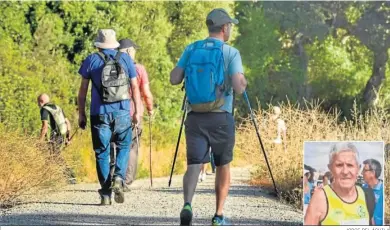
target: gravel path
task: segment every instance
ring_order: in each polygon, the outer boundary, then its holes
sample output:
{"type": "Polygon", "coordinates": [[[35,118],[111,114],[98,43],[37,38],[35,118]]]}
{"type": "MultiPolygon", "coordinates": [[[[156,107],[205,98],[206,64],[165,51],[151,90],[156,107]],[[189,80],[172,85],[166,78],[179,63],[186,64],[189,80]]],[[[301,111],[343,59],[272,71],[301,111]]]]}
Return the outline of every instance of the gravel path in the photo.
{"type": "MultiPolygon", "coordinates": [[[[97,191],[99,184],[85,184],[69,185],[60,192],[51,193],[37,197],[39,201],[23,204],[1,212],[0,226],[11,225],[179,225],[179,214],[183,204],[182,185],[182,176],[174,176],[172,180],[172,187],[168,188],[168,178],[154,178],[153,183],[153,189],[150,189],[150,179],[135,181],[132,186],[132,191],[125,193],[125,203],[121,204],[114,203],[110,206],[97,206],[100,201],[97,191]]],[[[233,168],[231,186],[228,199],[225,204],[225,214],[233,225],[302,225],[302,212],[296,210],[290,206],[283,204],[272,197],[260,192],[258,188],[247,185],[244,181],[249,179],[249,168],[233,168]]],[[[193,225],[210,225],[212,216],[215,210],[214,175],[209,175],[204,182],[198,184],[197,191],[193,203],[194,218],[193,225]]]]}

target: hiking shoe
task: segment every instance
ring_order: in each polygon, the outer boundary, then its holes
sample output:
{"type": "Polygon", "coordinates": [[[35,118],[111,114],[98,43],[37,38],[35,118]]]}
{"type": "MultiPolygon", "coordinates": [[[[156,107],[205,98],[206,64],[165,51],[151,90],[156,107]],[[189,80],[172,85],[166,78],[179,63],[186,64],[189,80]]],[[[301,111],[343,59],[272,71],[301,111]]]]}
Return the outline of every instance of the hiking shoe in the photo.
{"type": "Polygon", "coordinates": [[[220,217],[214,216],[212,219],[212,224],[213,226],[217,226],[230,225],[230,223],[228,222],[224,216],[220,217]]]}
{"type": "Polygon", "coordinates": [[[112,204],[111,197],[108,195],[106,195],[102,194],[101,190],[98,191],[98,192],[100,196],[101,200],[101,201],[100,205],[104,206],[106,205],[110,205],[112,204]]]}
{"type": "Polygon", "coordinates": [[[69,178],[68,180],[68,184],[77,184],[77,182],[76,178],[69,178]]]}
{"type": "Polygon", "coordinates": [[[116,177],[113,182],[112,187],[111,187],[115,195],[114,194],[114,198],[115,202],[119,203],[123,203],[124,201],[123,181],[121,178],[117,177],[116,177]]]}
{"type": "Polygon", "coordinates": [[[183,226],[188,226],[192,225],[192,209],[191,205],[187,203],[187,205],[186,203],[181,211],[180,216],[180,225],[183,226]]]}
{"type": "Polygon", "coordinates": [[[112,204],[111,197],[107,195],[103,195],[102,197],[101,195],[101,201],[100,205],[103,206],[110,205],[112,204]]]}
{"type": "Polygon", "coordinates": [[[129,185],[125,184],[123,187],[123,191],[126,192],[130,192],[131,191],[129,187],[129,185]]]}

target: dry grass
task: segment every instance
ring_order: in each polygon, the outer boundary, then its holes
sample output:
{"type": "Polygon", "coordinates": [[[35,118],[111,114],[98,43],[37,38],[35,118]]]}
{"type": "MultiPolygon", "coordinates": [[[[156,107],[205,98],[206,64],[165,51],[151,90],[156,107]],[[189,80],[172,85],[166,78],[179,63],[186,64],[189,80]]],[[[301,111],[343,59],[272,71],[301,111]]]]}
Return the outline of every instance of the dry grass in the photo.
{"type": "MultiPolygon", "coordinates": [[[[77,134],[74,137],[71,144],[63,152],[68,164],[73,168],[77,176],[78,181],[83,182],[97,182],[95,155],[92,148],[91,135],[89,130],[82,131],[78,130],[77,134]]],[[[158,177],[169,176],[170,174],[176,147],[176,140],[170,144],[166,145],[162,145],[156,140],[155,140],[152,133],[152,171],[153,177],[158,177]]],[[[137,178],[148,178],[150,175],[150,168],[149,129],[145,126],[143,129],[143,133],[141,137],[140,153],[138,163],[137,178]]],[[[181,174],[185,172],[186,166],[186,150],[184,128],[183,131],[174,170],[174,174],[181,174]]],[[[235,157],[233,164],[235,166],[247,165],[250,161],[244,156],[235,157]]],[[[240,151],[237,148],[236,151],[240,151]]]]}
{"type": "Polygon", "coordinates": [[[64,168],[59,165],[60,160],[56,157],[50,157],[49,155],[43,147],[38,147],[37,139],[19,136],[11,132],[7,132],[1,128],[0,133],[0,155],[1,159],[0,164],[0,208],[10,207],[30,196],[34,196],[46,188],[54,189],[64,184],[64,168]]]}
{"type": "MultiPolygon", "coordinates": [[[[271,143],[276,135],[276,127],[270,118],[271,108],[257,111],[256,116],[262,139],[272,171],[274,177],[283,199],[301,209],[302,201],[301,178],[303,165],[303,141],[308,140],[382,140],[390,144],[390,124],[385,112],[377,110],[363,115],[355,112],[353,121],[341,121],[337,113],[326,113],[320,109],[320,104],[308,104],[304,110],[298,109],[296,105],[284,104],[280,105],[282,112],[282,118],[286,121],[287,129],[287,148],[271,143]]],[[[0,190],[0,203],[5,204],[12,204],[25,194],[33,194],[41,188],[54,185],[58,181],[63,181],[61,170],[62,166],[54,163],[43,150],[35,147],[35,141],[0,131],[0,155],[4,160],[0,162],[0,190]],[[33,174],[31,169],[35,169],[33,174]]],[[[256,165],[252,173],[252,183],[260,185],[266,188],[272,188],[272,184],[266,164],[252,123],[246,117],[237,128],[235,153],[233,166],[241,166],[251,164],[256,165]]],[[[92,147],[90,130],[83,131],[79,130],[72,140],[72,144],[63,151],[67,164],[73,168],[79,182],[97,182],[95,157],[92,147]]],[[[153,139],[152,146],[152,164],[154,177],[168,176],[170,173],[176,142],[163,146],[153,139]]],[[[149,177],[149,129],[145,128],[142,137],[137,178],[144,178],[149,177]]],[[[176,174],[184,173],[186,168],[185,145],[185,137],[183,133],[174,172],[176,174]]],[[[386,213],[390,213],[390,186],[386,186],[386,213]]],[[[390,162],[387,160],[385,179],[390,178],[390,162]]],[[[386,223],[390,224],[390,220],[386,218],[386,223]]],[[[60,182],[57,186],[61,186],[60,182]]]]}
{"type": "MultiPolygon", "coordinates": [[[[63,152],[68,164],[73,168],[77,176],[77,180],[81,182],[97,182],[95,154],[92,147],[91,134],[89,130],[83,131],[79,130],[72,140],[72,142],[63,152]]],[[[161,177],[170,175],[176,144],[175,142],[170,145],[164,146],[159,145],[156,140],[152,140],[152,169],[153,177],[161,177]]],[[[144,128],[139,151],[138,167],[137,172],[137,178],[145,178],[149,177],[150,167],[149,132],[148,128],[144,128]]],[[[174,171],[174,174],[184,173],[186,167],[185,160],[185,143],[184,130],[183,132],[174,171]]]]}
{"type": "MultiPolygon", "coordinates": [[[[321,110],[319,102],[314,104],[307,104],[305,110],[299,109],[296,105],[286,104],[279,105],[282,111],[282,117],[285,121],[287,126],[287,146],[286,150],[282,145],[273,144],[272,141],[276,136],[276,125],[270,120],[271,107],[266,110],[260,110],[256,112],[256,118],[259,126],[262,139],[276,184],[281,193],[282,199],[293,204],[298,208],[302,207],[301,175],[303,174],[303,144],[305,140],[319,141],[324,140],[354,140],[367,141],[382,140],[386,143],[390,143],[390,127],[389,120],[384,111],[375,110],[364,114],[359,114],[355,107],[354,114],[354,119],[351,121],[340,120],[340,116],[337,112],[327,113],[321,110]]],[[[267,187],[272,187],[272,182],[263,155],[260,151],[260,146],[253,125],[247,118],[238,128],[237,133],[237,152],[258,165],[253,172],[253,183],[264,185],[267,187]]],[[[390,202],[389,186],[387,185],[386,210],[389,210],[390,202]]]]}
{"type": "MultiPolygon", "coordinates": [[[[84,130],[79,129],[72,139],[71,143],[68,147],[64,148],[62,153],[64,156],[68,165],[73,169],[79,182],[97,182],[96,164],[95,155],[93,151],[91,139],[91,135],[90,130],[82,131],[84,130]]],[[[73,133],[76,131],[72,131],[72,135],[73,133]]]]}

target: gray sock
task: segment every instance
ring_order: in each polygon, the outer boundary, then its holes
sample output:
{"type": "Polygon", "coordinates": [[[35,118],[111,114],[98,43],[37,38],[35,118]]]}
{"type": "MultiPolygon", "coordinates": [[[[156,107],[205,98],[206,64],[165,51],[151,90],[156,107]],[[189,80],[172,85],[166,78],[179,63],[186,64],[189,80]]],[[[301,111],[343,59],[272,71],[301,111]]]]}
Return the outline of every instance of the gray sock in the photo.
{"type": "Polygon", "coordinates": [[[198,180],[202,164],[193,164],[187,166],[187,170],[183,178],[183,183],[184,199],[184,203],[192,203],[192,200],[194,195],[198,180]]]}

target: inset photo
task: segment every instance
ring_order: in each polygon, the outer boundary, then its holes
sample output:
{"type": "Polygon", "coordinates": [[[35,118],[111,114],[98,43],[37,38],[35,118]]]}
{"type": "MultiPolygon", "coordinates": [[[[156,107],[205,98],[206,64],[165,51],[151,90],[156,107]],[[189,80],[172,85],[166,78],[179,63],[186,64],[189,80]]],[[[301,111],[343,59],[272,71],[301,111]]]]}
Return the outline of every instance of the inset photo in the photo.
{"type": "Polygon", "coordinates": [[[385,186],[384,169],[384,142],[380,141],[339,141],[335,142],[313,141],[306,141],[304,144],[304,152],[303,199],[304,225],[358,225],[363,226],[384,224],[384,202],[385,198],[384,190],[385,186]]]}

